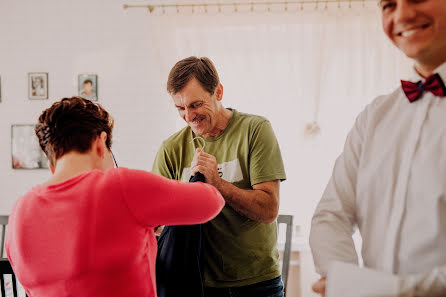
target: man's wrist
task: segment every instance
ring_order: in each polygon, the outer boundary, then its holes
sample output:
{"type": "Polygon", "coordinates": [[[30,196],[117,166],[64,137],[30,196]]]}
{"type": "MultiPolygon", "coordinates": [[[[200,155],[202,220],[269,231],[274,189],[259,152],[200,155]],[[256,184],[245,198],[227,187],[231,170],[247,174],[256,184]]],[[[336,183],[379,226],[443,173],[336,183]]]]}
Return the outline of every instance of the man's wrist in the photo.
{"type": "Polygon", "coordinates": [[[223,195],[224,191],[225,193],[224,189],[226,181],[224,180],[220,177],[218,177],[218,178],[213,186],[223,195]]]}

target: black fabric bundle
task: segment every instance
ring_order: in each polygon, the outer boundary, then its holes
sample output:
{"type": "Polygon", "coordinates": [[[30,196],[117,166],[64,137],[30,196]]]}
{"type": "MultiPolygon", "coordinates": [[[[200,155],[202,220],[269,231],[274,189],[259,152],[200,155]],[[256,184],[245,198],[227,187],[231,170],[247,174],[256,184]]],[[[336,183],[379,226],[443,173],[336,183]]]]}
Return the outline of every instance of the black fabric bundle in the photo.
{"type": "Polygon", "coordinates": [[[189,181],[190,182],[203,182],[204,184],[205,180],[205,176],[202,173],[198,172],[193,176],[192,175],[189,181]]]}
{"type": "MultiPolygon", "coordinates": [[[[156,263],[156,271],[157,291],[158,297],[177,297],[181,296],[204,297],[204,283],[202,265],[202,252],[204,242],[202,236],[202,225],[189,225],[185,226],[165,226],[158,240],[158,251],[156,263]]],[[[190,178],[189,182],[205,181],[204,174],[198,173],[190,178]]]]}

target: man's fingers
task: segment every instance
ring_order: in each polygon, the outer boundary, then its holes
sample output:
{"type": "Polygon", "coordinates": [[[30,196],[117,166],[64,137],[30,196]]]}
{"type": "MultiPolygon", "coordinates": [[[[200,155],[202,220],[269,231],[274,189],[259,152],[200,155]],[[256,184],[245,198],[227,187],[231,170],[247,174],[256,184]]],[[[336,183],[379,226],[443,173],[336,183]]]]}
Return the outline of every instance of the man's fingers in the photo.
{"type": "Polygon", "coordinates": [[[316,293],[321,293],[321,286],[320,281],[318,281],[314,283],[312,287],[312,290],[316,293]]]}
{"type": "Polygon", "coordinates": [[[196,159],[199,160],[206,160],[216,162],[216,161],[215,157],[211,155],[204,152],[203,152],[196,154],[196,159]]]}
{"type": "Polygon", "coordinates": [[[198,166],[206,167],[211,167],[211,168],[216,166],[216,162],[215,158],[211,155],[206,154],[202,152],[201,153],[197,153],[191,163],[191,169],[194,168],[198,166]]]}
{"type": "Polygon", "coordinates": [[[326,282],[325,278],[321,278],[321,279],[317,281],[317,282],[313,284],[312,288],[314,292],[323,295],[321,296],[325,296],[325,292],[326,282]]]}
{"type": "Polygon", "coordinates": [[[192,174],[193,175],[194,175],[199,172],[206,176],[206,171],[207,171],[205,166],[197,165],[191,168],[192,174]]]}
{"type": "Polygon", "coordinates": [[[210,168],[214,167],[216,163],[211,160],[203,158],[199,158],[199,160],[198,158],[194,164],[196,166],[200,165],[201,166],[212,167],[210,168]]]}

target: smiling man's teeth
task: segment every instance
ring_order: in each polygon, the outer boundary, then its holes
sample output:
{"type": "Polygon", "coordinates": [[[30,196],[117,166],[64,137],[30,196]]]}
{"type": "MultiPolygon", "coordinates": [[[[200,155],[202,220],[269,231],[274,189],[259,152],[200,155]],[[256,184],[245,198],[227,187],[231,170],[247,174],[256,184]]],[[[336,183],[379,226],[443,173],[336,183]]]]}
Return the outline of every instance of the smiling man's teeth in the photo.
{"type": "Polygon", "coordinates": [[[403,37],[407,37],[412,35],[420,29],[412,29],[414,30],[405,31],[401,33],[402,38],[403,37]]]}

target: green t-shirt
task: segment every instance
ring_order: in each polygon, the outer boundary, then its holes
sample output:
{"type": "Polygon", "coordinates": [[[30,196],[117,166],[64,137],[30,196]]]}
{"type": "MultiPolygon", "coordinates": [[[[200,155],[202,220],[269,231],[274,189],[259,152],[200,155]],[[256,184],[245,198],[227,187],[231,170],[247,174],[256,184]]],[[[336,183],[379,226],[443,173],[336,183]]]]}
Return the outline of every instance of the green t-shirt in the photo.
{"type": "MultiPolygon", "coordinates": [[[[206,241],[204,254],[205,270],[205,285],[211,287],[234,287],[248,285],[272,279],[280,275],[278,259],[279,255],[276,247],[277,237],[277,223],[265,224],[254,221],[238,213],[227,204],[221,213],[214,219],[204,225],[203,232],[206,241]]],[[[220,176],[225,180],[242,189],[252,189],[252,185],[273,180],[285,180],[286,176],[278,143],[269,121],[264,117],[246,114],[233,110],[233,115],[227,126],[218,136],[210,138],[203,138],[206,143],[204,151],[216,157],[220,176]]],[[[188,181],[191,175],[190,166],[195,154],[194,145],[191,140],[196,137],[189,125],[164,141],[156,157],[152,171],[168,178],[184,181],[188,181]]],[[[197,146],[200,141],[194,140],[197,146]]]]}

